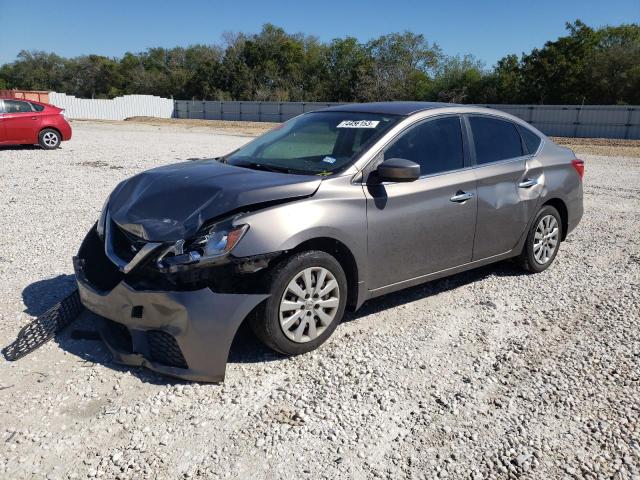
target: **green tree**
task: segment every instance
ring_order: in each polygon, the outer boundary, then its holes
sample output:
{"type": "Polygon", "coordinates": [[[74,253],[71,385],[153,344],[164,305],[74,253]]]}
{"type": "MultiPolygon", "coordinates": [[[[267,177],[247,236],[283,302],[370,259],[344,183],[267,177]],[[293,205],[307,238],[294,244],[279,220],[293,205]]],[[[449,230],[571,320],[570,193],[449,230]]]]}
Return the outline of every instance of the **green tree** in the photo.
{"type": "Polygon", "coordinates": [[[336,102],[348,102],[357,101],[364,97],[360,89],[368,72],[372,70],[372,60],[367,49],[353,37],[347,37],[343,39],[334,39],[325,51],[324,64],[327,72],[324,87],[323,101],[329,99],[336,102]]]}
{"type": "Polygon", "coordinates": [[[395,100],[409,100],[415,98],[417,84],[423,82],[436,71],[442,57],[441,49],[435,44],[430,45],[423,35],[407,32],[384,35],[367,43],[366,47],[371,59],[367,73],[360,85],[363,99],[372,101],[395,100]]]}

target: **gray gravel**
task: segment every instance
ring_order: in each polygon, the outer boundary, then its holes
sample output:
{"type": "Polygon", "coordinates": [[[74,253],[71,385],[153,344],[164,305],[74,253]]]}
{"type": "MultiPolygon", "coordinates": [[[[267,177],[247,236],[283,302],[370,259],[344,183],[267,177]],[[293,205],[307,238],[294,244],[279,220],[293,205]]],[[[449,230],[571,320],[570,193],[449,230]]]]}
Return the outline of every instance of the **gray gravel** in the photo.
{"type": "MultiPolygon", "coordinates": [[[[224,385],[191,384],[173,381],[147,371],[116,367],[98,341],[71,338],[74,330],[91,330],[93,318],[86,314],[63,335],[17,363],[0,362],[0,478],[102,478],[372,478],[640,478],[640,158],[583,155],[588,169],[585,181],[585,218],[564,244],[553,267],[540,275],[524,275],[508,261],[371,301],[338,328],[331,341],[316,352],[295,358],[282,358],[264,349],[247,333],[235,347],[224,385]]],[[[0,296],[0,345],[9,344],[19,329],[74,287],[70,260],[110,190],[122,179],[144,169],[174,161],[218,155],[247,141],[246,137],[216,135],[203,129],[75,122],[73,140],[54,153],[30,148],[0,150],[0,296]]]]}

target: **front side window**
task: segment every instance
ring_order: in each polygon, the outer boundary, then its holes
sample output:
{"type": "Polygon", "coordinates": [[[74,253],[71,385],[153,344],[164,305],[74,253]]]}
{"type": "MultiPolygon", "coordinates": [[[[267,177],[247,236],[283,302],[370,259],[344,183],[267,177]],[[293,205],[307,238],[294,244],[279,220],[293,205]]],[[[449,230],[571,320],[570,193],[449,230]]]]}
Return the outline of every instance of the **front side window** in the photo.
{"type": "Polygon", "coordinates": [[[464,167],[464,159],[462,133],[459,116],[451,116],[426,121],[412,127],[400,136],[384,153],[385,160],[392,158],[401,158],[410,160],[420,165],[422,176],[460,169],[464,167]]]}
{"type": "Polygon", "coordinates": [[[476,158],[476,163],[480,165],[503,160],[519,157],[523,155],[522,142],[519,134],[514,124],[511,122],[495,118],[480,116],[471,116],[469,120],[475,146],[476,158]]]}
{"type": "Polygon", "coordinates": [[[222,159],[226,163],[243,167],[300,174],[311,174],[328,175],[338,171],[352,163],[356,157],[403,117],[395,115],[332,111],[330,112],[312,112],[293,119],[257,139],[222,159]]]}
{"type": "Polygon", "coordinates": [[[31,106],[28,102],[12,100],[4,100],[4,109],[5,113],[23,113],[32,112],[31,106]]]}

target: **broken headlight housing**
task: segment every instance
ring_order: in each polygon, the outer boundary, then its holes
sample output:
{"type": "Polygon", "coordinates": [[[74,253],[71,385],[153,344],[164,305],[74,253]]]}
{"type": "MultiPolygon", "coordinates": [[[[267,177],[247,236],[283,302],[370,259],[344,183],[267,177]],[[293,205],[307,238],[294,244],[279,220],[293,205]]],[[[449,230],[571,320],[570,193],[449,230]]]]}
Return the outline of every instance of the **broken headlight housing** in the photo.
{"type": "Polygon", "coordinates": [[[205,266],[216,263],[233,249],[243,237],[250,226],[246,224],[233,226],[234,217],[207,227],[202,234],[191,240],[181,240],[164,250],[158,258],[156,263],[158,268],[163,271],[175,272],[191,266],[205,266]]]}

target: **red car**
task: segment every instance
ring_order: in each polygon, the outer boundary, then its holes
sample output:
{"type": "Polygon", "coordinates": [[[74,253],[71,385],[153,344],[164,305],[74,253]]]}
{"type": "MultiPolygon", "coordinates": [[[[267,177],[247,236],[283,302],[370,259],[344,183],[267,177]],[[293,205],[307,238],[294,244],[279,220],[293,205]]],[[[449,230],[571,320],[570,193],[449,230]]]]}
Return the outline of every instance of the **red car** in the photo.
{"type": "Polygon", "coordinates": [[[0,99],[0,145],[38,144],[45,149],[54,149],[59,147],[61,142],[69,140],[72,135],[71,127],[63,115],[63,109],[44,103],[29,100],[7,99],[0,99]]]}

